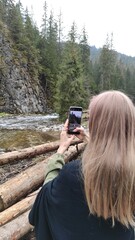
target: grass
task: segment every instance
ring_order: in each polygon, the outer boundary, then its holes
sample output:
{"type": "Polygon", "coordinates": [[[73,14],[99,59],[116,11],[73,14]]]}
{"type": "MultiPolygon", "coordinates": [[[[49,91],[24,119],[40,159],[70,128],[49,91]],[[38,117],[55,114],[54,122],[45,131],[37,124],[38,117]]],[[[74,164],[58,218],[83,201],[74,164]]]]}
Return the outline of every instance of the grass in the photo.
{"type": "Polygon", "coordinates": [[[10,115],[9,113],[1,112],[0,113],[0,117],[2,117],[10,115]]]}

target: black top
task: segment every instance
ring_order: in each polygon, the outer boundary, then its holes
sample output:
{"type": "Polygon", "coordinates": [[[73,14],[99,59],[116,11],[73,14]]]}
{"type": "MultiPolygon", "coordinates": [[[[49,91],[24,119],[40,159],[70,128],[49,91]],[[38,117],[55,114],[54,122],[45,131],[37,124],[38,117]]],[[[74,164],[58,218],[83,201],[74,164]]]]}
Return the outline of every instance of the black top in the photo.
{"type": "Polygon", "coordinates": [[[89,212],[85,198],[83,187],[83,182],[81,177],[80,164],[80,160],[75,160],[65,165],[62,169],[57,177],[53,180],[44,185],[40,191],[36,199],[31,211],[29,215],[29,220],[32,225],[35,226],[36,239],[39,240],[134,240],[134,231],[132,228],[128,229],[116,221],[115,226],[116,227],[112,227],[111,219],[105,220],[89,214],[89,212]]]}

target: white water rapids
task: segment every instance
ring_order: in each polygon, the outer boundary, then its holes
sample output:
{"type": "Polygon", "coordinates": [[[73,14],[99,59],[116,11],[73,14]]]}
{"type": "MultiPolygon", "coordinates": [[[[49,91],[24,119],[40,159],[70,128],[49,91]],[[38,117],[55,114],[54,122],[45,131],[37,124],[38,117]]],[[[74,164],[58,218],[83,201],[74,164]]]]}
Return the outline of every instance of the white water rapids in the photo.
{"type": "Polygon", "coordinates": [[[61,130],[62,125],[57,123],[59,116],[58,114],[54,113],[55,114],[41,115],[36,114],[34,115],[14,115],[2,117],[0,117],[0,129],[21,129],[19,130],[29,129],[46,131],[51,130],[61,130]]]}

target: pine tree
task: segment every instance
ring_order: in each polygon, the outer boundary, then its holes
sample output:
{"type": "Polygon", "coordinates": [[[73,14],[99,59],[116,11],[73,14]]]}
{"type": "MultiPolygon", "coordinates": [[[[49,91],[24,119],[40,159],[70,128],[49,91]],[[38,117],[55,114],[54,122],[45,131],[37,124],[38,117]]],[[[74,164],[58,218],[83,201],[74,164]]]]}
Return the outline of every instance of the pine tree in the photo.
{"type": "Polygon", "coordinates": [[[115,51],[113,49],[112,39],[113,35],[111,37],[111,41],[109,41],[109,37],[107,35],[106,43],[103,47],[101,51],[100,60],[99,58],[100,70],[100,90],[106,90],[111,89],[115,87],[114,82],[114,80],[113,82],[115,75],[114,77],[115,72],[116,62],[116,58],[115,51]]]}
{"type": "Polygon", "coordinates": [[[85,27],[82,29],[82,33],[79,45],[80,45],[81,53],[82,62],[83,66],[84,80],[83,79],[84,83],[84,88],[86,92],[87,96],[87,100],[88,99],[91,93],[91,91],[94,91],[94,83],[92,73],[92,64],[90,58],[90,47],[88,43],[88,37],[86,32],[85,27]]]}
{"type": "Polygon", "coordinates": [[[4,6],[4,1],[2,0],[0,2],[0,21],[5,22],[6,8],[5,4],[4,6]]]}
{"type": "Polygon", "coordinates": [[[63,36],[63,30],[62,23],[63,25],[62,18],[62,13],[61,10],[58,16],[58,52],[59,62],[60,64],[61,60],[62,54],[61,56],[62,52],[62,42],[63,38],[62,40],[63,36]]]}
{"type": "Polygon", "coordinates": [[[135,101],[135,68],[133,69],[134,68],[130,68],[128,67],[125,72],[124,76],[125,76],[126,85],[126,89],[125,91],[132,97],[134,97],[134,103],[135,101]]]}
{"type": "Polygon", "coordinates": [[[20,2],[19,2],[15,5],[14,5],[9,9],[8,14],[7,23],[11,34],[12,40],[13,38],[14,44],[15,42],[18,49],[20,44],[21,45],[23,42],[24,32],[23,17],[21,12],[21,8],[22,6],[20,2]]]}
{"type": "Polygon", "coordinates": [[[4,22],[6,24],[8,24],[8,19],[10,10],[13,8],[14,4],[14,0],[1,0],[0,3],[0,20],[4,22]]]}
{"type": "Polygon", "coordinates": [[[83,107],[84,107],[86,102],[85,95],[86,97],[85,92],[83,84],[83,67],[81,59],[81,54],[79,45],[76,43],[77,35],[77,31],[75,23],[71,26],[71,30],[69,33],[69,38],[68,40],[65,44],[63,52],[62,63],[61,62],[59,73],[57,78],[58,78],[56,93],[56,98],[55,107],[60,116],[66,118],[65,114],[67,111],[70,105],[79,105],[83,107]]]}
{"type": "Polygon", "coordinates": [[[44,11],[42,19],[43,22],[41,26],[41,30],[42,38],[43,36],[46,40],[47,34],[47,28],[48,24],[47,11],[48,5],[47,7],[47,2],[45,1],[43,8],[44,11]]]}
{"type": "Polygon", "coordinates": [[[39,61],[40,57],[38,48],[38,44],[40,39],[39,32],[36,26],[33,21],[33,20],[29,14],[27,9],[26,8],[25,14],[24,31],[25,35],[23,43],[23,52],[27,59],[27,63],[30,75],[31,75],[33,80],[36,82],[40,81],[39,80],[39,74],[41,66],[40,67],[39,61]]]}
{"type": "MultiPolygon", "coordinates": [[[[42,69],[41,78],[42,84],[46,91],[47,95],[48,104],[50,108],[52,108],[54,104],[54,96],[56,88],[57,76],[57,75],[59,68],[59,59],[58,40],[58,29],[57,22],[54,18],[52,10],[50,13],[50,17],[45,21],[47,28],[45,32],[42,28],[42,38],[40,42],[40,46],[41,56],[42,57],[41,61],[42,69]],[[44,33],[46,34],[44,36],[43,32],[44,33]],[[42,52],[41,50],[42,48],[42,52]]],[[[47,16],[47,13],[45,13],[45,16],[47,16]]],[[[42,24],[42,27],[44,27],[44,24],[42,24]]],[[[46,7],[45,10],[46,12],[46,7]]]]}

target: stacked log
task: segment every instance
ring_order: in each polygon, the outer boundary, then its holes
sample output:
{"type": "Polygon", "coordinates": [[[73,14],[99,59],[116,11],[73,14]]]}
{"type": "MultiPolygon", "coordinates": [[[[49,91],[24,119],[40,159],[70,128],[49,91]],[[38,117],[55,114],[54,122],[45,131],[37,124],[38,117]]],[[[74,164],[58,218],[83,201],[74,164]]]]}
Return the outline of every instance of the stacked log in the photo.
{"type": "Polygon", "coordinates": [[[31,208],[38,192],[40,191],[38,190],[34,192],[33,193],[22,200],[13,205],[0,213],[0,226],[1,226],[13,219],[20,215],[31,208]]]}
{"type": "Polygon", "coordinates": [[[29,232],[32,228],[33,227],[29,224],[28,219],[28,217],[29,211],[26,211],[26,212],[22,214],[18,217],[15,219],[14,219],[1,227],[0,230],[0,240],[15,240],[19,239],[29,232]]]}
{"type": "MultiPolygon", "coordinates": [[[[20,151],[15,151],[4,153],[0,155],[0,165],[6,164],[8,163],[12,163],[13,161],[22,160],[22,159],[35,157],[35,156],[43,154],[57,149],[59,145],[59,141],[54,141],[56,142],[50,142],[45,144],[41,144],[41,145],[31,147],[19,150],[20,151]]],[[[76,140],[74,140],[71,145],[74,145],[79,143],[82,141],[76,140]]]]}
{"type": "MultiPolygon", "coordinates": [[[[21,238],[31,230],[32,228],[28,221],[28,215],[31,208],[38,192],[43,183],[44,179],[46,165],[50,158],[49,157],[31,167],[4,183],[0,185],[0,212],[1,210],[0,217],[0,240],[16,240],[21,238]]],[[[65,162],[69,161],[76,157],[79,153],[83,151],[85,144],[77,141],[75,141],[72,146],[70,146],[68,150],[64,156],[65,162]],[[77,147],[73,145],[78,143],[77,147]]],[[[51,146],[57,145],[57,149],[59,144],[55,142],[55,144],[51,143],[51,146]]],[[[39,147],[40,154],[43,153],[42,148],[39,147]]],[[[25,149],[24,151],[21,152],[27,152],[25,149]]],[[[11,159],[9,157],[6,159],[11,159]]],[[[20,159],[16,158],[18,160],[20,159]]],[[[35,152],[35,147],[34,150],[35,152]]],[[[30,153],[33,154],[35,153],[30,153]]],[[[16,156],[18,155],[13,155],[16,156]]],[[[35,155],[30,155],[33,156],[35,155]]],[[[12,158],[13,161],[13,156],[12,158]]]]}

